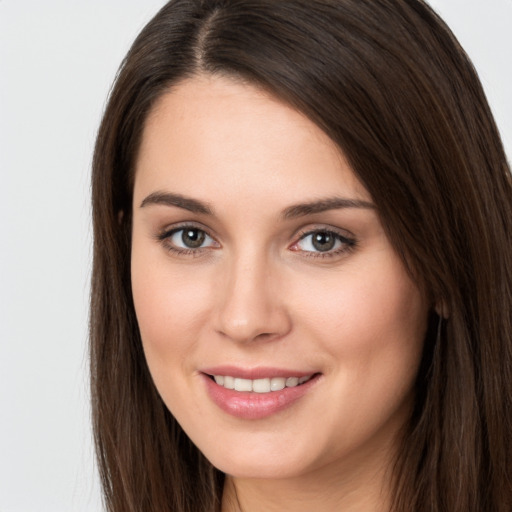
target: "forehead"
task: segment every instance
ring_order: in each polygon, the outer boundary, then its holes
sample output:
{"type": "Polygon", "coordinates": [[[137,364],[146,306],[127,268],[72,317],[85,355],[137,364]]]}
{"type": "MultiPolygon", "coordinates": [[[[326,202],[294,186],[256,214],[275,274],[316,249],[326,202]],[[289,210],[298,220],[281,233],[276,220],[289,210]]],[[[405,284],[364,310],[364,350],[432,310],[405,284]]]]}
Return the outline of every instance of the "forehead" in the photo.
{"type": "Polygon", "coordinates": [[[135,194],[142,189],[147,193],[163,188],[189,195],[213,194],[228,187],[234,197],[247,199],[259,193],[282,196],[286,190],[291,202],[304,199],[304,194],[326,197],[341,192],[348,193],[355,198],[369,199],[367,192],[357,179],[339,148],[321,129],[301,113],[256,87],[225,77],[200,76],[181,82],[161,97],[148,117],[144,130],[136,167],[135,194]]]}

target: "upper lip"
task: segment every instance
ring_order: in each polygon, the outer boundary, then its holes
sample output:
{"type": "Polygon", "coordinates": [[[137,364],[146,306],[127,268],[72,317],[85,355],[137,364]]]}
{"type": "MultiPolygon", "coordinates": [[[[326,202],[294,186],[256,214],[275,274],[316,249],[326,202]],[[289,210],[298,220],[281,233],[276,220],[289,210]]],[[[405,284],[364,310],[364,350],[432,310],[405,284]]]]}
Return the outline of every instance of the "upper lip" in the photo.
{"type": "Polygon", "coordinates": [[[237,378],[247,379],[251,380],[267,378],[280,377],[288,378],[289,377],[303,377],[312,375],[319,372],[312,370],[299,370],[271,367],[262,367],[246,368],[228,365],[224,365],[200,369],[200,371],[205,374],[212,376],[229,376],[237,378]]]}

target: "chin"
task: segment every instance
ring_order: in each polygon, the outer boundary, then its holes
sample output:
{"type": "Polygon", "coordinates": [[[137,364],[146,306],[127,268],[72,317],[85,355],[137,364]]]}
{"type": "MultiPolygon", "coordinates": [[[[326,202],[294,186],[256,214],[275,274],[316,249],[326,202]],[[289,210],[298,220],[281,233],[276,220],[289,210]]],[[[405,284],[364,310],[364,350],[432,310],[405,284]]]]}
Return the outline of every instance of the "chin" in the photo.
{"type": "Polygon", "coordinates": [[[242,443],[231,443],[217,444],[214,449],[210,444],[207,450],[203,452],[212,465],[224,473],[237,478],[272,479],[283,479],[297,477],[312,470],[314,466],[322,462],[312,459],[312,450],[295,443],[284,443],[278,440],[269,443],[268,440],[257,439],[256,435],[255,438],[242,443]]]}
{"type": "Polygon", "coordinates": [[[263,479],[267,480],[294,478],[305,472],[305,468],[299,467],[284,460],[278,462],[273,458],[255,460],[246,458],[240,458],[234,457],[217,461],[211,460],[212,464],[219,470],[226,474],[239,479],[263,479]]]}

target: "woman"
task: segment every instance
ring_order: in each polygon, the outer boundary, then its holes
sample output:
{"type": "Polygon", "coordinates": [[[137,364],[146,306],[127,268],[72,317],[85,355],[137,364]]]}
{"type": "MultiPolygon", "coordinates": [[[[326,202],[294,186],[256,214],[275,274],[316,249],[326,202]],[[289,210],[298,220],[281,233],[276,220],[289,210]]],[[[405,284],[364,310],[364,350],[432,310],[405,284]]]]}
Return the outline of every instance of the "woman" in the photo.
{"type": "Polygon", "coordinates": [[[169,2],[139,35],[121,67],[98,134],[93,173],[94,259],[91,322],[93,418],[106,502],[109,511],[237,511],[270,510],[510,511],[512,504],[510,456],[512,357],[511,176],[497,130],[473,68],[446,25],[422,1],[298,0],[177,0],[169,2]]]}

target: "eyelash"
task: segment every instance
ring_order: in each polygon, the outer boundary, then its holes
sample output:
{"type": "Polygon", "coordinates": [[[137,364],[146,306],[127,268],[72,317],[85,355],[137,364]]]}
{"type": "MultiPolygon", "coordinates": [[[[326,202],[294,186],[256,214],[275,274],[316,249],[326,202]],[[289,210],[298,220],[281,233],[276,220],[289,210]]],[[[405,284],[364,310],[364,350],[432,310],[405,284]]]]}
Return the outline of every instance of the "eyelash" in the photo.
{"type": "MultiPolygon", "coordinates": [[[[331,229],[325,228],[316,228],[299,233],[299,240],[292,245],[292,247],[296,247],[299,243],[307,238],[316,234],[322,234],[334,237],[335,241],[340,243],[342,246],[336,249],[323,252],[321,251],[302,251],[305,257],[318,258],[330,258],[339,256],[343,254],[352,252],[357,247],[357,241],[354,237],[349,237],[331,229]]],[[[301,250],[299,249],[291,249],[294,250],[301,250]]]]}
{"type": "MultiPolygon", "coordinates": [[[[298,240],[290,246],[290,250],[302,252],[305,257],[312,258],[332,258],[353,251],[357,245],[357,239],[342,235],[332,229],[320,228],[316,228],[298,233],[298,240]],[[321,251],[306,251],[295,248],[299,243],[316,234],[324,234],[335,238],[335,243],[338,242],[342,245],[335,250],[321,251]]],[[[203,254],[203,252],[212,247],[183,248],[178,247],[170,242],[171,238],[175,235],[186,230],[195,231],[200,233],[209,238],[217,244],[216,240],[203,228],[190,224],[186,224],[166,230],[157,236],[157,240],[163,245],[166,250],[180,256],[188,256],[197,257],[203,254]]]]}
{"type": "Polygon", "coordinates": [[[158,241],[162,244],[165,249],[171,253],[181,256],[189,256],[196,257],[200,256],[203,252],[210,247],[184,248],[178,247],[171,243],[171,238],[175,235],[186,230],[195,231],[203,234],[218,244],[213,237],[209,235],[207,231],[201,227],[191,224],[187,224],[179,226],[166,230],[157,236],[158,241]]]}

